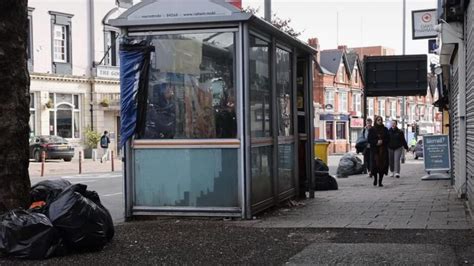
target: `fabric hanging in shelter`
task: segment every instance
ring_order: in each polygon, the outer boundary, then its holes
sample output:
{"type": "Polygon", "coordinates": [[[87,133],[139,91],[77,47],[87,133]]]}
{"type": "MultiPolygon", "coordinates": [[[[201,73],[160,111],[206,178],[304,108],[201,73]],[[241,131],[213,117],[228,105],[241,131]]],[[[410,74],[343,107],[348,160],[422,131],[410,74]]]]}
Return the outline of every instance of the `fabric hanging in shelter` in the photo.
{"type": "Polygon", "coordinates": [[[126,39],[120,46],[120,60],[121,116],[121,138],[120,145],[124,146],[126,142],[136,133],[145,127],[146,109],[146,105],[148,86],[150,59],[150,54],[154,48],[149,41],[139,40],[141,41],[126,39]]]}

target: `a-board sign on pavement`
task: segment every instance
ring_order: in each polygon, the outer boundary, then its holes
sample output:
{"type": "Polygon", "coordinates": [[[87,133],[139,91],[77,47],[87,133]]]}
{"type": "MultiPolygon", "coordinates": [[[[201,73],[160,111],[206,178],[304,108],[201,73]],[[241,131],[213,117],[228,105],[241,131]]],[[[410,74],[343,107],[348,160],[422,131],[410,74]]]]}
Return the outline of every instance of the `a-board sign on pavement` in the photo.
{"type": "Polygon", "coordinates": [[[423,137],[423,149],[424,163],[425,171],[446,171],[450,170],[451,163],[450,156],[450,152],[449,139],[448,135],[427,135],[423,137]]]}

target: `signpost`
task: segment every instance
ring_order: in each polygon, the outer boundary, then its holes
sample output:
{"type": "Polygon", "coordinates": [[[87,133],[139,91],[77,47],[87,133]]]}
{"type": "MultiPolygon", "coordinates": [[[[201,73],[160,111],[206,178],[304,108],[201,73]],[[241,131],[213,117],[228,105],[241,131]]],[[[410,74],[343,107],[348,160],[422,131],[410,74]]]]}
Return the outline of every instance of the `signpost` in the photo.
{"type": "Polygon", "coordinates": [[[448,135],[428,135],[423,137],[423,154],[425,171],[429,174],[423,177],[422,176],[422,180],[431,180],[450,179],[449,175],[444,173],[449,173],[451,167],[450,152],[449,139],[448,135]]]}
{"type": "Polygon", "coordinates": [[[437,13],[436,9],[427,9],[425,10],[420,10],[412,11],[412,37],[414,40],[419,39],[425,39],[436,38],[438,34],[434,27],[437,23],[437,18],[436,20],[437,13]]]}

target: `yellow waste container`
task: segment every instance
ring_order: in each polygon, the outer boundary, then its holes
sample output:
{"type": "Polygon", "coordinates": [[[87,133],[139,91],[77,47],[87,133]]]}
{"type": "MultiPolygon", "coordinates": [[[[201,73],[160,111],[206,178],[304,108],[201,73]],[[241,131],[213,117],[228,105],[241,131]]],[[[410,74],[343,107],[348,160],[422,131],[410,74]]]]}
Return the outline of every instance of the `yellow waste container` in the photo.
{"type": "Polygon", "coordinates": [[[325,140],[315,140],[314,143],[314,151],[315,157],[316,157],[322,160],[327,166],[328,162],[328,146],[331,143],[325,140]]]}

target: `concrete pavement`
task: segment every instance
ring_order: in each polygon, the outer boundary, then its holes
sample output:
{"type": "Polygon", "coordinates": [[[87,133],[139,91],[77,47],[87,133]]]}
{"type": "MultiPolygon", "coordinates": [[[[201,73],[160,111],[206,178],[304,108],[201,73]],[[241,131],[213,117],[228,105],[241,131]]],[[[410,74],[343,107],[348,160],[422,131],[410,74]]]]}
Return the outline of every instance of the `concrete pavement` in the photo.
{"type": "MultiPolygon", "coordinates": [[[[366,175],[351,176],[347,178],[337,178],[339,190],[331,191],[317,191],[314,199],[308,199],[301,202],[298,208],[283,208],[262,216],[257,220],[248,223],[258,227],[286,227],[293,228],[297,227],[328,228],[363,228],[386,229],[473,229],[474,225],[471,215],[465,205],[465,201],[457,198],[456,193],[447,180],[423,181],[419,178],[424,175],[423,166],[423,161],[408,158],[407,163],[402,165],[401,178],[384,177],[384,187],[374,187],[372,183],[373,180],[366,175]]],[[[338,160],[338,156],[331,156],[329,164],[331,174],[336,172],[338,160]]]]}

